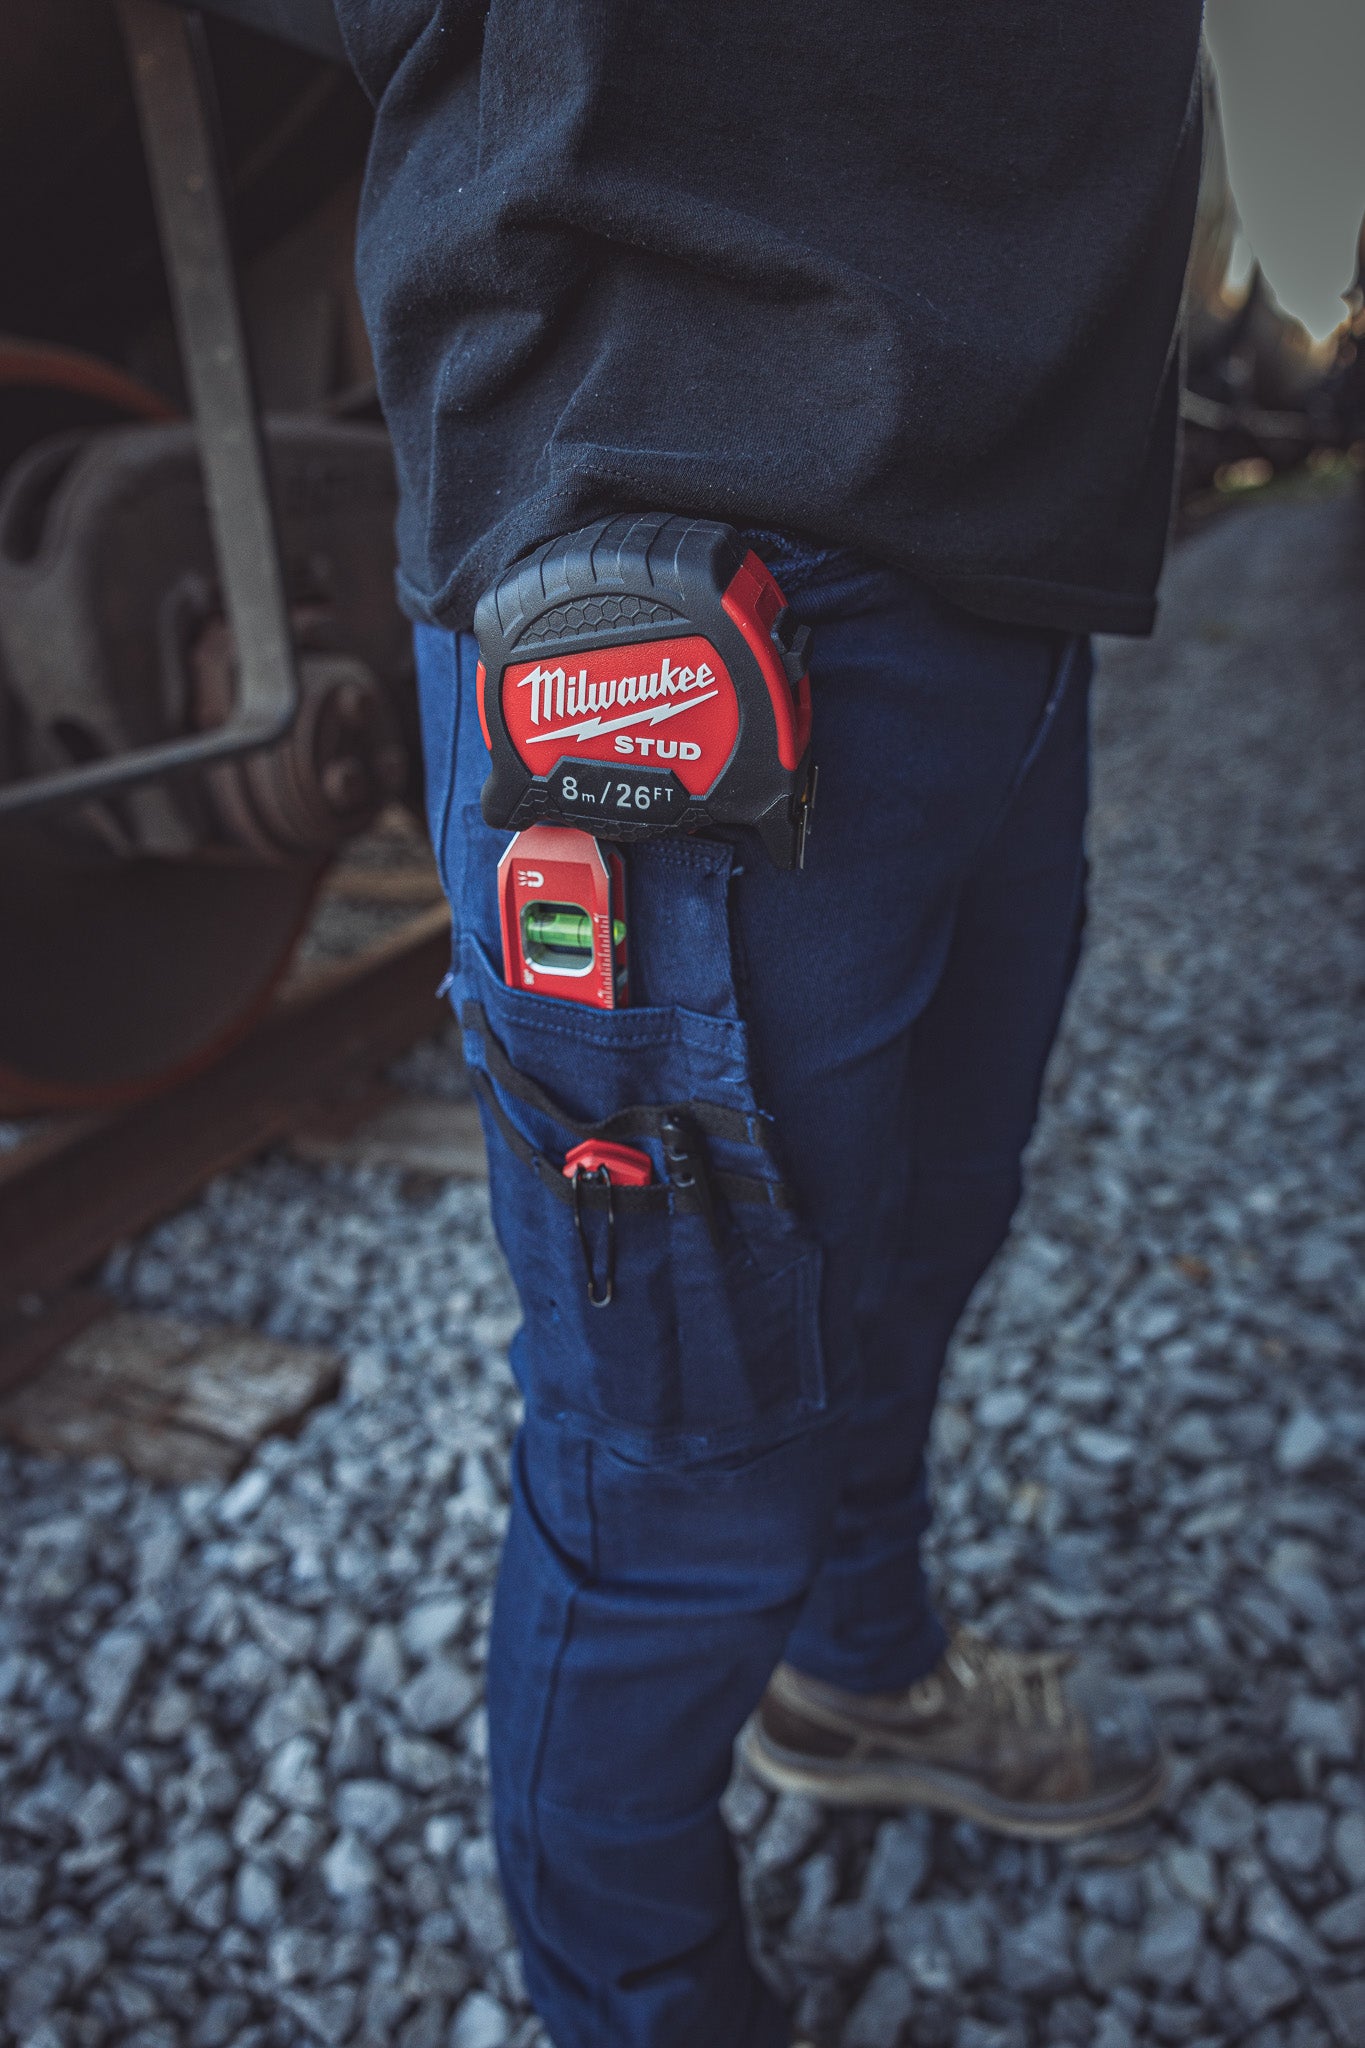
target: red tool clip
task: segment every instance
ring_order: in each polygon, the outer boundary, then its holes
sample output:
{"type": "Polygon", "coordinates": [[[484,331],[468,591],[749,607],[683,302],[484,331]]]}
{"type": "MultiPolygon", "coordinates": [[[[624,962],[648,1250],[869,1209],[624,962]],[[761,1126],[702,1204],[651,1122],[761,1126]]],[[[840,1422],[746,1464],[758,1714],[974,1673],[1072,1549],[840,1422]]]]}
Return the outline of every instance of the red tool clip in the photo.
{"type": "Polygon", "coordinates": [[[597,1177],[604,1174],[610,1185],[637,1187],[649,1185],[653,1177],[652,1163],[647,1153],[622,1145],[597,1139],[589,1139],[572,1148],[566,1155],[563,1168],[564,1175],[573,1181],[580,1173],[597,1177]]]}

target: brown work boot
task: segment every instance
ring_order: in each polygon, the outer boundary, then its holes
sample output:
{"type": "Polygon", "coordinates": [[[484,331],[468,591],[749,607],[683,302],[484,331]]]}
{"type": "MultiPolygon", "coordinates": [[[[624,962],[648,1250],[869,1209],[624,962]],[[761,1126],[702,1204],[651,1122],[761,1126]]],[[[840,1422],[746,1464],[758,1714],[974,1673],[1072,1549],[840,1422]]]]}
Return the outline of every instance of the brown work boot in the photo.
{"type": "Polygon", "coordinates": [[[775,1790],[802,1793],[827,1803],[866,1806],[923,1806],[963,1817],[1004,1833],[1043,1840],[1072,1837],[1133,1821],[1157,1801],[1165,1783],[1166,1762],[1147,1704],[1135,1686],[1074,1667],[1068,1654],[1018,1654],[961,1631],[932,1673],[900,1693],[856,1696],[780,1665],[742,1739],[743,1755],[756,1776],[775,1790]]]}

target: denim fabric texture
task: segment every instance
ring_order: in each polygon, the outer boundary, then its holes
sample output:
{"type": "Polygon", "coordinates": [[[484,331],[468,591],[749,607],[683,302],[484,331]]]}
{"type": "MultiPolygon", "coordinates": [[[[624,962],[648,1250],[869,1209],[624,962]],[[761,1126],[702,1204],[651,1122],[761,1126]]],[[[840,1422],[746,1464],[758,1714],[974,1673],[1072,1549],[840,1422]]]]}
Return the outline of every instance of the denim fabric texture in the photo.
{"type": "Polygon", "coordinates": [[[1020,1189],[1020,1161],[1081,939],[1087,782],[1088,642],[973,618],[892,572],[861,572],[808,592],[819,794],[804,873],[778,873],[748,836],[632,846],[627,855],[632,1007],[605,1013],[503,985],[494,875],[509,836],[484,826],[477,801],[488,764],[476,713],[474,641],[421,626],[417,642],[433,844],[456,917],[454,1004],[483,1011],[465,1038],[470,1065],[488,1068],[490,1040],[563,1111],[563,1121],[492,1081],[503,1114],[542,1156],[561,1161],[583,1123],[633,1104],[711,1103],[740,1113],[744,1135],[709,1142],[719,1169],[786,1185],[792,1205],[732,1204],[717,1248],[697,1216],[659,1212],[617,1218],[617,1299],[592,1309],[573,1219],[486,1115],[493,1214],[524,1309],[511,1359],[525,1398],[488,1670],[491,1773],[501,1870],[531,1993],[558,2048],[785,2048],[790,2024],[747,1957],[733,1857],[717,1810],[738,1732],[779,1659],[855,1692],[902,1687],[931,1669],[945,1642],[918,1561],[930,1511],[924,1452],[946,1344],[970,1293],[1004,1238],[1020,1189]]]}

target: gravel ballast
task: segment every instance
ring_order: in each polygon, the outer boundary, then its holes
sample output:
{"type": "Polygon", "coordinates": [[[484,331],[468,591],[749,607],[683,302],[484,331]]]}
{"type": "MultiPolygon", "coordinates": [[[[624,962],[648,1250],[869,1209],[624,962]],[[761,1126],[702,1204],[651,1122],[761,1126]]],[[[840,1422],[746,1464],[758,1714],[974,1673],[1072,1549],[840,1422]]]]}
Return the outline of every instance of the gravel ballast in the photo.
{"type": "MultiPolygon", "coordinates": [[[[1362,968],[1365,516],[1357,496],[1323,494],[1247,508],[1181,547],[1155,643],[1105,645],[1098,697],[1094,896],[1087,957],[1052,1070],[1023,1213],[959,1336],[938,1420],[934,1562],[947,1613],[1016,1645],[1079,1644],[1146,1688],[1176,1758],[1165,1807],[1137,1832],[1062,1849],[1009,1842],[927,1815],[832,1814],[737,1777],[727,1798],[759,1953],[818,2048],[1133,2048],[1136,2043],[1358,2048],[1365,2042],[1365,1482],[1362,968]]],[[[110,1262],[107,1283],[129,1304],[335,1347],[347,1361],[343,1392],[291,1441],[268,1441],[231,1486],[158,1489],[109,1464],[59,1467],[0,1448],[0,2039],[33,2048],[531,2047],[544,2039],[526,2004],[487,1836],[482,1669],[516,1400],[504,1357],[516,1310],[478,1185],[273,1156],[235,1175],[110,1262]]]]}

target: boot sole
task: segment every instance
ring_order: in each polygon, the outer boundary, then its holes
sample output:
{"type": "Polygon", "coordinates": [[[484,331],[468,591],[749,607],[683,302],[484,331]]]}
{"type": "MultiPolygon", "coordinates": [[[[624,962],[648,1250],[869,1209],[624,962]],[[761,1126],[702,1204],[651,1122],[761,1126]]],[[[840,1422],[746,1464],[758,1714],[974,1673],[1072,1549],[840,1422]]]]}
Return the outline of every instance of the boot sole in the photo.
{"type": "Polygon", "coordinates": [[[995,1832],[1023,1839],[1053,1841],[1073,1839],[1131,1824],[1149,1812],[1161,1798],[1168,1781],[1167,1760],[1161,1757],[1146,1778],[1121,1793],[1090,1801],[1060,1804],[1008,1801],[958,1774],[908,1762],[883,1764],[812,1762],[770,1743],[755,1720],[741,1733],[740,1751],[751,1772],[773,1791],[803,1794],[827,1805],[880,1808],[921,1807],[972,1821],[995,1832]]]}

